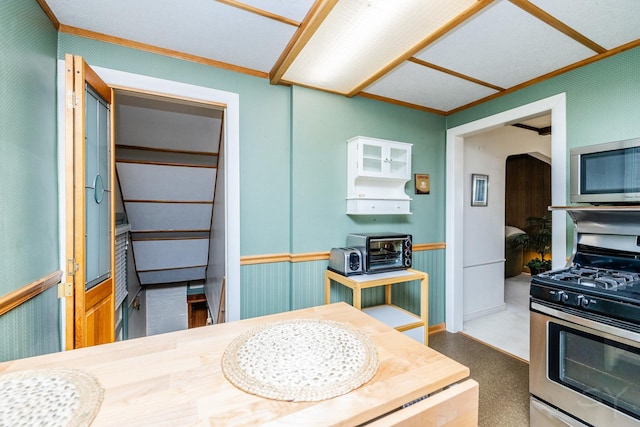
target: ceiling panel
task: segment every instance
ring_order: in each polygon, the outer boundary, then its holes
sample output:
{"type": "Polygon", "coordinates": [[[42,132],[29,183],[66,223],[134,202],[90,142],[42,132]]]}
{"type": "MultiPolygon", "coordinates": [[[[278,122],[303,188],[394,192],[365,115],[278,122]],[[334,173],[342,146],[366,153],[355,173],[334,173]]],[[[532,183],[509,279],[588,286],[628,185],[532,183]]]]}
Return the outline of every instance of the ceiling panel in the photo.
{"type": "Polygon", "coordinates": [[[509,2],[502,0],[485,9],[454,32],[447,35],[415,56],[420,59],[486,82],[505,88],[511,87],[594,55],[594,52],[509,2]]]}
{"type": "Polygon", "coordinates": [[[410,62],[406,62],[401,65],[367,88],[365,92],[377,95],[443,111],[447,111],[461,105],[466,104],[493,94],[497,92],[496,90],[420,65],[410,62]]]}
{"type": "Polygon", "coordinates": [[[315,0],[243,0],[243,3],[275,14],[301,22],[305,17],[315,0]]]}
{"type": "Polygon", "coordinates": [[[581,0],[577,5],[575,0],[531,0],[529,1],[559,19],[572,28],[605,48],[611,49],[635,40],[640,39],[640,1],[636,0],[581,0]]]}
{"type": "Polygon", "coordinates": [[[48,0],[48,4],[61,23],[105,34],[112,34],[126,39],[161,47],[265,72],[269,71],[295,32],[296,27],[270,19],[212,0],[187,0],[177,3],[171,0],[112,0],[108,1],[90,0],[48,0]]]}
{"type": "MultiPolygon", "coordinates": [[[[291,66],[280,69],[274,67],[298,30],[298,26],[282,22],[276,17],[302,22],[317,1],[311,0],[136,0],[39,0],[46,2],[64,31],[76,28],[72,33],[82,35],[84,30],[96,33],[88,36],[112,42],[114,37],[147,44],[160,49],[176,51],[221,62],[223,67],[255,74],[259,72],[282,71],[283,75],[273,74],[274,81],[291,82],[322,90],[353,96],[380,71],[413,53],[428,35],[420,31],[441,29],[442,22],[429,28],[427,21],[436,16],[457,24],[451,31],[414,56],[447,70],[506,89],[590,59],[602,59],[596,53],[533,15],[539,8],[584,37],[609,50],[628,43],[630,47],[640,46],[640,0],[528,0],[467,1],[474,11],[460,16],[452,1],[423,0],[410,7],[408,0],[338,0],[329,14],[332,1],[319,3],[318,17],[328,15],[313,35],[307,32],[301,40],[309,46],[319,43],[315,53],[308,58],[305,53],[289,58],[291,66]],[[402,28],[390,30],[386,23],[373,25],[364,17],[370,10],[383,8],[385,17],[400,13],[402,28]],[[356,51],[343,55],[329,53],[334,46],[356,46],[356,51]],[[344,26],[355,36],[353,43],[334,35],[344,26]],[[323,53],[335,63],[321,66],[309,65],[323,53]],[[356,10],[344,18],[332,18],[336,9],[356,10]],[[353,31],[353,23],[366,20],[366,30],[353,31]],[[272,14],[277,18],[262,17],[260,11],[272,14]],[[353,70],[363,70],[363,76],[357,77],[353,70]],[[403,41],[408,43],[404,48],[397,49],[403,41]],[[232,6],[226,2],[245,3],[232,6]],[[373,28],[383,30],[376,35],[373,28]],[[513,3],[521,4],[526,11],[513,3]]],[[[432,70],[420,70],[401,62],[395,71],[390,72],[364,90],[390,99],[448,112],[494,93],[493,89],[432,70]],[[411,86],[402,82],[403,78],[410,79],[411,86]]]]}

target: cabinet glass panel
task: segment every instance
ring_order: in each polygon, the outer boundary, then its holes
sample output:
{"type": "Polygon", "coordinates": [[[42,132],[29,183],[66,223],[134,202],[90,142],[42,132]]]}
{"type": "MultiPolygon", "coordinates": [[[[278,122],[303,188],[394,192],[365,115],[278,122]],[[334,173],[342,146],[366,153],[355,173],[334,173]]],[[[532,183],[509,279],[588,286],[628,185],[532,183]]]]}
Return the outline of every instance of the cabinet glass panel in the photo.
{"type": "Polygon", "coordinates": [[[382,146],[363,144],[363,157],[362,161],[363,163],[362,167],[365,172],[382,172],[382,146]]]}
{"type": "Polygon", "coordinates": [[[394,175],[401,175],[407,173],[407,167],[408,163],[407,160],[408,154],[406,149],[390,148],[390,173],[394,175]]]}

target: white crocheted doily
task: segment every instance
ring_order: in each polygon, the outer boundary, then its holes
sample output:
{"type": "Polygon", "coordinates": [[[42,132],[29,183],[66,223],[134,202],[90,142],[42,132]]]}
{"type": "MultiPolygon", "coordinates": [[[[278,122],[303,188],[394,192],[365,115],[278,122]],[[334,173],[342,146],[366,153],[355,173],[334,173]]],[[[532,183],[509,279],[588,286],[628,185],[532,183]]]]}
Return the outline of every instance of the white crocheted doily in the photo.
{"type": "Polygon", "coordinates": [[[103,396],[103,390],[96,378],[86,372],[70,369],[44,369],[20,371],[0,375],[0,426],[88,426],[94,418],[100,407],[103,396]]]}
{"type": "Polygon", "coordinates": [[[256,328],[236,338],[226,349],[222,359],[222,367],[224,374],[230,382],[243,391],[267,398],[290,401],[318,401],[344,394],[369,381],[376,373],[378,366],[378,359],[375,346],[369,337],[347,324],[326,320],[298,319],[266,324],[256,328]]]}

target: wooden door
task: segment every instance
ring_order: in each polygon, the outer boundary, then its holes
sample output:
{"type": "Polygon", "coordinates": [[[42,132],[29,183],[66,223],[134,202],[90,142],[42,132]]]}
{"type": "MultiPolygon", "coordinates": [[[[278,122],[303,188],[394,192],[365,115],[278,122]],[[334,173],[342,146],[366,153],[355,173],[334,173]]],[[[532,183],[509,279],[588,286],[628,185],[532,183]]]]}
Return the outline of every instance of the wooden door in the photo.
{"type": "Polygon", "coordinates": [[[82,57],[66,54],[65,59],[65,125],[66,139],[65,154],[66,176],[66,255],[67,264],[66,279],[66,348],[71,349],[115,341],[115,289],[112,274],[114,267],[114,245],[113,180],[114,174],[112,126],[113,116],[111,107],[112,91],[84,61],[82,57]]]}

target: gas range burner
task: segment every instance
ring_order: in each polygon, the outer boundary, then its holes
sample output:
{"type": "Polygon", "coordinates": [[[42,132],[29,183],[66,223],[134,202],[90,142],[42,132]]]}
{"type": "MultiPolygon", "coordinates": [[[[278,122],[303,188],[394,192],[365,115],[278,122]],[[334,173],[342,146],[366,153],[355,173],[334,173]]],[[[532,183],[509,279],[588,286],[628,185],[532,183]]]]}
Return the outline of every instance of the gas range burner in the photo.
{"type": "Polygon", "coordinates": [[[572,267],[560,271],[544,273],[540,276],[545,276],[551,279],[566,283],[588,287],[609,290],[625,289],[627,286],[631,287],[635,284],[640,281],[640,274],[633,272],[604,269],[589,267],[583,267],[577,264],[572,267]]]}

